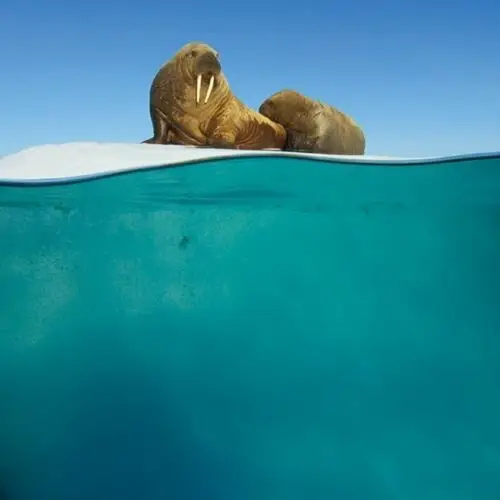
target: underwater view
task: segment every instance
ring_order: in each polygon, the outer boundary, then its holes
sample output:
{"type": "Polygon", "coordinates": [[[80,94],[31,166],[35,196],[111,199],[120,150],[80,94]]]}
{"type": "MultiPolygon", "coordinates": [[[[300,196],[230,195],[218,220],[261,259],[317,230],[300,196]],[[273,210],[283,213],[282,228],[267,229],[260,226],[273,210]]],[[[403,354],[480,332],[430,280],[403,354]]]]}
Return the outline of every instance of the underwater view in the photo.
{"type": "Polygon", "coordinates": [[[212,160],[168,168],[148,168],[77,181],[40,183],[0,182],[0,409],[0,500],[499,500],[500,488],[500,155],[407,165],[361,164],[287,157],[247,157],[212,160]]]}

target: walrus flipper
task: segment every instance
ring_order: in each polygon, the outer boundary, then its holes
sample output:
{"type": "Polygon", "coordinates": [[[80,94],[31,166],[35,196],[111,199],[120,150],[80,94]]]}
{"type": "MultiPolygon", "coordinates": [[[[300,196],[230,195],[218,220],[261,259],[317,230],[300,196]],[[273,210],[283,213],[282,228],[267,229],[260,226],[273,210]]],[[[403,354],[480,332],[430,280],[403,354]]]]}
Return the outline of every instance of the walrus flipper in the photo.
{"type": "Polygon", "coordinates": [[[170,129],[168,120],[165,114],[155,107],[151,107],[150,113],[153,126],[153,136],[149,139],[141,142],[152,144],[160,144],[165,145],[170,143],[170,129]]]}
{"type": "Polygon", "coordinates": [[[238,149],[236,142],[236,134],[226,127],[222,127],[218,126],[213,130],[207,138],[207,145],[212,148],[231,149],[238,149]]]}
{"type": "Polygon", "coordinates": [[[284,149],[285,151],[298,152],[305,152],[312,153],[317,152],[315,144],[316,138],[306,133],[294,131],[296,130],[286,129],[286,139],[284,149]]]}

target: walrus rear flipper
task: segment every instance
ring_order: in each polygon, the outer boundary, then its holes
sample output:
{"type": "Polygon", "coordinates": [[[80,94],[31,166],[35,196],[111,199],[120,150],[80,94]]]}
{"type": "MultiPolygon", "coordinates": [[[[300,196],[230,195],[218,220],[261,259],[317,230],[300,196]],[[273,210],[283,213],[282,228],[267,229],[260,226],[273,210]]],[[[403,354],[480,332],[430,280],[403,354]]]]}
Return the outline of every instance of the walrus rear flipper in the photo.
{"type": "Polygon", "coordinates": [[[163,113],[155,107],[151,107],[150,110],[151,118],[153,126],[153,131],[154,135],[149,139],[142,141],[142,143],[157,144],[161,144],[165,145],[170,143],[169,136],[170,129],[168,120],[165,114],[163,113]]]}

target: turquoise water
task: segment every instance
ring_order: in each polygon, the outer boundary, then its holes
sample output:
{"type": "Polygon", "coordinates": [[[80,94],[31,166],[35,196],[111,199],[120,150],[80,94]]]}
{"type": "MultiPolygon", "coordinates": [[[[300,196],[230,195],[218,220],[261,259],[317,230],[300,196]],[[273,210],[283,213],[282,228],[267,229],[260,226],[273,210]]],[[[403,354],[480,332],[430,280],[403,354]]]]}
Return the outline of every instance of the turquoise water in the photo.
{"type": "Polygon", "coordinates": [[[230,159],[169,168],[146,170],[79,183],[32,187],[0,185],[0,499],[11,500],[499,500],[500,485],[500,157],[405,167],[339,164],[276,157],[230,159]]]}

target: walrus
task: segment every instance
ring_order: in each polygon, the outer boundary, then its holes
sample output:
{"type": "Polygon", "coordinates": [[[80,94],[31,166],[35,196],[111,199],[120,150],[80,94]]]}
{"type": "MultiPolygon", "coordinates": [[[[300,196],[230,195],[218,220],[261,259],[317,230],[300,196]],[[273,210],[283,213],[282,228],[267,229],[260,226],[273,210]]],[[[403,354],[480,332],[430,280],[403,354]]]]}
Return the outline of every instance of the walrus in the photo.
{"type": "Polygon", "coordinates": [[[339,110],[322,102],[307,97],[293,90],[286,89],[274,94],[263,102],[259,108],[259,112],[273,121],[284,126],[287,136],[284,149],[290,151],[299,151],[328,154],[351,155],[364,155],[365,149],[365,135],[361,128],[356,124],[352,118],[339,110]]]}
{"type": "Polygon", "coordinates": [[[191,42],[182,47],[175,55],[160,68],[152,83],[150,91],[150,112],[154,136],[142,143],[173,144],[241,149],[283,149],[287,133],[283,127],[244,105],[232,92],[227,80],[222,71],[217,51],[205,43],[191,42]]]}

